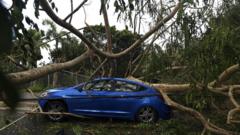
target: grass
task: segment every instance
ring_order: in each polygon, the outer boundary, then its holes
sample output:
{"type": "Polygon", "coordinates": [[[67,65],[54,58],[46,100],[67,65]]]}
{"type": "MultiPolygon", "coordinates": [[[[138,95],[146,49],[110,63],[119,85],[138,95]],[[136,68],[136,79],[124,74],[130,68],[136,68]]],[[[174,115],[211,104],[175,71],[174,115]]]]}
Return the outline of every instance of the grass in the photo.
{"type": "MultiPolygon", "coordinates": [[[[16,124],[10,127],[6,130],[0,134],[27,135],[25,134],[48,135],[53,135],[59,132],[64,131],[66,135],[134,135],[138,134],[145,135],[200,135],[203,129],[203,127],[200,122],[193,118],[189,115],[185,113],[179,112],[175,112],[174,117],[170,120],[161,120],[155,123],[136,123],[131,121],[119,120],[114,120],[99,118],[80,118],[82,119],[70,118],[68,121],[57,123],[47,121],[41,116],[30,116],[22,120],[16,124]]],[[[240,124],[232,124],[230,125],[226,124],[226,115],[229,110],[234,106],[229,102],[227,97],[215,96],[216,98],[214,103],[219,107],[218,109],[210,107],[201,111],[207,119],[209,118],[213,124],[214,123],[220,127],[230,130],[240,132],[240,124]]],[[[11,114],[7,112],[0,112],[0,125],[2,126],[6,124],[6,119],[11,121],[19,117],[19,114],[11,114]]],[[[34,86],[34,90],[42,89],[41,86],[34,86]]],[[[206,135],[214,135],[208,132],[207,131],[206,135]]],[[[184,98],[180,96],[176,98],[184,98]]]]}
{"type": "MultiPolygon", "coordinates": [[[[203,128],[201,124],[193,118],[186,114],[182,114],[181,112],[176,112],[175,117],[170,120],[161,120],[155,123],[138,123],[130,121],[120,120],[113,120],[105,118],[70,118],[66,121],[62,122],[50,122],[46,120],[43,116],[29,116],[25,118],[19,122],[5,130],[1,134],[23,135],[30,134],[43,135],[41,134],[48,135],[53,135],[59,132],[63,132],[67,135],[135,135],[139,134],[144,135],[198,135],[202,133],[203,128]]],[[[1,111],[1,115],[7,117],[8,113],[4,115],[1,111]]],[[[237,124],[233,129],[237,130],[237,124]]],[[[14,116],[11,116],[11,120],[13,120],[14,116]]],[[[208,133],[205,135],[214,135],[209,133],[208,133]]],[[[216,124],[221,126],[221,123],[216,124]]],[[[222,119],[218,117],[217,119],[222,119]]],[[[19,115],[15,116],[19,117],[19,115]]]]}

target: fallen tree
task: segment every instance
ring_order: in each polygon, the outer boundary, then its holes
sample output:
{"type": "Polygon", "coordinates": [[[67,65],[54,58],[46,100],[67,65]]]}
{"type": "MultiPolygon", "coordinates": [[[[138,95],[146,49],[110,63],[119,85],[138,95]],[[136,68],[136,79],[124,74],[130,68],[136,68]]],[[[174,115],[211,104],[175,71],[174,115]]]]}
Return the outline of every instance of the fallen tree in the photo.
{"type": "MultiPolygon", "coordinates": [[[[170,98],[168,94],[167,93],[179,92],[178,93],[184,92],[193,89],[193,87],[189,84],[169,84],[153,83],[144,82],[138,79],[131,76],[128,79],[145,83],[157,89],[162,94],[164,99],[168,105],[177,110],[187,113],[191,115],[201,122],[204,127],[204,131],[207,130],[214,133],[218,134],[227,135],[238,135],[239,133],[231,131],[228,131],[224,129],[219,127],[211,122],[206,118],[198,111],[178,103],[170,98]]],[[[233,91],[235,90],[239,90],[240,86],[238,85],[223,85],[225,81],[226,81],[235,73],[239,71],[239,64],[235,65],[231,66],[224,71],[219,75],[218,79],[208,83],[208,90],[218,94],[222,94],[230,97],[229,98],[229,99],[235,107],[229,111],[226,117],[227,117],[227,124],[235,123],[239,123],[240,121],[235,119],[234,119],[233,115],[240,111],[240,106],[239,104],[234,97],[233,91]]],[[[206,90],[205,87],[200,87],[200,85],[194,87],[196,91],[197,90],[206,90]]]]}
{"type": "MultiPolygon", "coordinates": [[[[129,53],[144,42],[151,36],[156,33],[175,16],[179,9],[183,10],[182,8],[184,3],[182,1],[178,2],[174,8],[168,8],[172,11],[170,14],[164,17],[160,16],[155,25],[146,33],[137,40],[128,48],[120,52],[114,53],[112,51],[111,34],[109,30],[109,24],[105,5],[107,4],[102,0],[102,6],[104,19],[108,42],[107,45],[108,48],[107,51],[102,50],[96,47],[98,43],[93,43],[83,36],[84,35],[69,22],[67,22],[67,18],[72,18],[72,17],[80,7],[82,7],[86,0],[82,3],[80,5],[77,9],[72,11],[65,19],[62,19],[58,16],[55,13],[47,0],[41,0],[40,3],[42,10],[46,12],[49,17],[56,23],[60,26],[64,28],[72,33],[80,39],[81,39],[84,44],[88,48],[86,52],[77,57],[72,60],[61,63],[57,63],[51,64],[41,67],[31,69],[19,72],[6,74],[7,76],[12,82],[16,84],[20,84],[32,81],[37,79],[48,74],[63,70],[68,69],[80,64],[85,60],[90,57],[94,55],[98,55],[104,57],[104,60],[96,70],[96,73],[106,61],[110,61],[112,59],[121,57],[129,53]]],[[[191,115],[201,122],[204,127],[204,129],[217,134],[229,135],[232,134],[239,134],[239,133],[228,131],[217,126],[211,122],[206,118],[199,112],[193,109],[180,104],[175,101],[171,99],[168,93],[182,93],[193,89],[192,84],[188,83],[183,84],[157,83],[149,84],[151,83],[144,82],[154,87],[159,90],[162,94],[166,102],[171,106],[176,109],[191,115]]],[[[240,89],[240,85],[226,85],[223,83],[227,80],[239,70],[239,63],[228,68],[223,72],[219,76],[217,79],[209,83],[205,86],[200,83],[194,86],[195,90],[203,91],[207,89],[215,93],[222,94],[228,96],[231,102],[236,107],[229,111],[227,117],[227,123],[232,124],[240,121],[234,119],[234,115],[238,112],[240,112],[239,104],[234,97],[234,93],[236,93],[240,89]]],[[[130,79],[141,81],[136,78],[132,77],[130,79]]],[[[93,76],[95,73],[93,71],[93,76]]]]}
{"type": "MultiPolygon", "coordinates": [[[[84,60],[89,57],[91,53],[95,53],[99,55],[103,56],[107,58],[117,58],[122,56],[125,55],[138,46],[152,35],[162,27],[171,19],[172,19],[177,12],[180,7],[182,3],[181,1],[177,3],[177,4],[169,15],[158,21],[156,25],[145,34],[142,36],[136,41],[128,48],[120,52],[115,54],[111,52],[107,52],[112,49],[110,49],[106,52],[99,49],[92,43],[86,38],[83,36],[81,32],[69,23],[62,19],[57,16],[52,9],[47,1],[48,0],[40,0],[40,4],[43,9],[52,20],[59,25],[68,30],[72,33],[76,35],[86,46],[88,48],[86,52],[81,55],[73,60],[62,63],[58,63],[50,64],[46,66],[36,68],[24,71],[13,73],[8,74],[7,77],[15,83],[24,83],[29,82],[48,74],[62,70],[74,67],[75,65],[79,64],[84,60]]],[[[74,11],[73,11],[72,15],[76,12],[74,11]]],[[[107,12],[105,12],[104,17],[106,13],[107,12]]],[[[106,17],[103,18],[107,19],[106,17]]]]}

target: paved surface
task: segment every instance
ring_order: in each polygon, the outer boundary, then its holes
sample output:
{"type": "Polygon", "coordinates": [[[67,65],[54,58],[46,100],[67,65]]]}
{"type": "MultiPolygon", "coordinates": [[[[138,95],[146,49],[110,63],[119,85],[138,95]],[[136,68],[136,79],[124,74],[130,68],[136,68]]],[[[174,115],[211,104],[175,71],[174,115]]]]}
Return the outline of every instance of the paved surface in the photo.
{"type": "MultiPolygon", "coordinates": [[[[16,111],[25,112],[30,111],[34,108],[38,106],[36,105],[38,105],[36,101],[22,101],[20,102],[19,102],[16,108],[16,111]]],[[[3,101],[0,101],[0,110],[10,110],[10,108],[8,106],[7,107],[3,101]]]]}
{"type": "Polygon", "coordinates": [[[22,99],[20,100],[37,100],[37,96],[38,97],[42,94],[40,93],[34,93],[35,96],[34,96],[30,93],[25,92],[23,93],[22,93],[20,98],[22,99]]]}
{"type": "MultiPolygon", "coordinates": [[[[37,96],[34,96],[30,93],[23,93],[21,96],[20,101],[17,106],[16,109],[17,111],[24,112],[30,111],[34,108],[37,107],[38,103],[37,102],[37,97],[35,97],[40,95],[40,93],[33,93],[37,96]]],[[[7,107],[3,101],[0,101],[0,110],[10,110],[10,108],[8,106],[7,107]]]]}

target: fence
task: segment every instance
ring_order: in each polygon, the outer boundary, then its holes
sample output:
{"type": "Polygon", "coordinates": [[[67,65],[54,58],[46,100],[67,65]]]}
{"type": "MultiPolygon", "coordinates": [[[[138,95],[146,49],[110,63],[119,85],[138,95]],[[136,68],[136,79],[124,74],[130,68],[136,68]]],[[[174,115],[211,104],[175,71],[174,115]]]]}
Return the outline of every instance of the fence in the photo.
{"type": "Polygon", "coordinates": [[[82,82],[88,81],[89,77],[90,76],[83,75],[69,71],[65,70],[63,70],[61,71],[56,73],[57,75],[57,76],[54,81],[54,73],[50,74],[39,79],[29,83],[23,87],[31,87],[37,85],[40,87],[55,87],[72,86],[78,84],[82,82]],[[55,85],[54,83],[55,80],[55,85]]]}

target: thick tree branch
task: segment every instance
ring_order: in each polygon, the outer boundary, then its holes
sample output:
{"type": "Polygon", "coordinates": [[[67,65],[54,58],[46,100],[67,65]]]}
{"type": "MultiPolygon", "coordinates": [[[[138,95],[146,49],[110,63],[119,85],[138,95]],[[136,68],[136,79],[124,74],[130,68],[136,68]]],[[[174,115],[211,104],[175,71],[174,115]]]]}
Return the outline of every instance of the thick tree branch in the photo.
{"type": "Polygon", "coordinates": [[[105,4],[106,6],[106,0],[101,0],[101,7],[103,14],[105,25],[105,29],[107,37],[107,42],[108,40],[107,45],[107,52],[112,53],[112,36],[109,23],[108,16],[106,8],[105,4]]]}
{"type": "Polygon", "coordinates": [[[40,3],[43,9],[54,22],[70,31],[77,36],[91,49],[98,54],[107,57],[112,58],[116,58],[124,55],[130,52],[130,51],[138,46],[144,41],[148,38],[161,27],[172,18],[174,17],[178,10],[182,2],[180,2],[178,3],[170,14],[157,23],[155,27],[154,27],[148,32],[139,39],[128,48],[121,52],[115,54],[107,52],[104,52],[99,49],[87,39],[75,28],[71,25],[62,20],[54,13],[46,0],[41,0],[40,3]]]}
{"type": "Polygon", "coordinates": [[[75,14],[85,3],[89,0],[84,0],[81,4],[68,15],[64,18],[64,22],[65,21],[69,18],[73,16],[73,14],[75,14]]]}
{"type": "Polygon", "coordinates": [[[238,123],[240,123],[240,120],[234,120],[233,115],[237,113],[238,112],[240,112],[240,105],[236,100],[234,97],[233,92],[234,90],[239,89],[240,89],[240,85],[232,85],[234,86],[230,86],[228,94],[230,99],[230,100],[235,107],[236,108],[231,109],[228,113],[227,118],[227,123],[229,124],[233,122],[238,123]]]}
{"type": "Polygon", "coordinates": [[[211,82],[213,86],[214,85],[219,85],[230,78],[234,73],[238,72],[240,68],[239,64],[238,64],[231,66],[221,73],[218,78],[215,82],[211,82]]]}
{"type": "Polygon", "coordinates": [[[184,106],[180,104],[179,104],[171,99],[167,94],[161,91],[161,89],[158,89],[162,94],[165,100],[170,106],[178,110],[188,113],[194,117],[201,122],[205,129],[206,129],[214,133],[224,135],[231,135],[236,134],[236,135],[238,134],[230,131],[228,131],[226,130],[218,127],[212,123],[207,120],[201,113],[191,108],[184,106]]]}
{"type": "Polygon", "coordinates": [[[222,82],[223,84],[223,82],[228,80],[234,73],[238,72],[240,68],[239,65],[240,64],[236,64],[231,66],[225,70],[219,75],[217,80],[215,80],[209,83],[208,86],[207,86],[210,91],[221,94],[228,96],[226,95],[229,95],[225,92],[228,91],[230,87],[228,86],[223,86],[222,82]]]}
{"type": "Polygon", "coordinates": [[[161,87],[158,87],[158,85],[145,82],[142,81],[136,78],[132,77],[129,78],[129,79],[142,82],[154,87],[155,88],[161,93],[166,103],[173,108],[187,113],[191,115],[201,122],[205,129],[211,132],[222,135],[235,135],[239,134],[237,133],[220,128],[215,125],[207,120],[201,113],[193,109],[180,104],[174,101],[165,93],[161,87]]]}
{"type": "MultiPolygon", "coordinates": [[[[183,92],[187,91],[188,90],[192,90],[192,88],[189,82],[189,84],[171,84],[155,83],[151,83],[143,82],[149,85],[158,89],[161,89],[163,92],[168,93],[183,92]]],[[[133,80],[139,81],[139,80],[131,76],[129,76],[128,79],[133,80]]],[[[200,86],[196,87],[200,90],[203,88],[200,86]]]]}
{"type": "Polygon", "coordinates": [[[86,52],[72,60],[66,62],[60,63],[52,64],[37,68],[32,69],[25,71],[15,73],[11,73],[6,76],[14,83],[18,83],[17,84],[21,83],[25,83],[30,81],[35,80],[45,75],[58,71],[65,69],[71,68],[79,64],[86,59],[91,55],[91,51],[89,50],[86,51],[86,52]]]}

